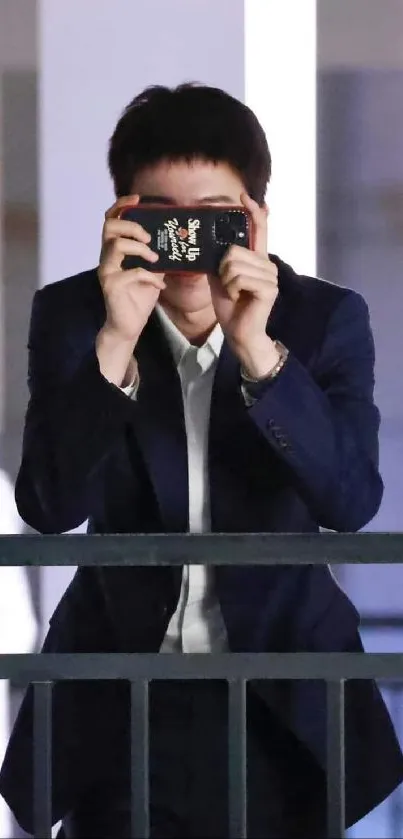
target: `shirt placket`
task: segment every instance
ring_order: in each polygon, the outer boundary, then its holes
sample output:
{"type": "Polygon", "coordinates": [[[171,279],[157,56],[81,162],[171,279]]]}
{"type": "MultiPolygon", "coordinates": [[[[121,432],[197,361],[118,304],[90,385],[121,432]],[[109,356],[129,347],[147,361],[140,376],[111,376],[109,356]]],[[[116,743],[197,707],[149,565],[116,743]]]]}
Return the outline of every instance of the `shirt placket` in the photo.
{"type": "MultiPolygon", "coordinates": [[[[187,352],[182,362],[181,371],[186,429],[188,446],[189,488],[189,530],[194,533],[203,532],[204,484],[204,423],[198,408],[198,387],[202,373],[197,357],[197,349],[192,347],[187,352]]],[[[188,565],[184,571],[184,592],[185,598],[184,607],[181,613],[180,629],[183,652],[191,651],[191,639],[186,634],[186,623],[189,629],[193,625],[193,617],[199,629],[204,626],[197,611],[200,610],[205,593],[206,585],[206,578],[205,567],[198,565],[188,565]],[[190,643],[188,648],[188,639],[190,643]]]]}

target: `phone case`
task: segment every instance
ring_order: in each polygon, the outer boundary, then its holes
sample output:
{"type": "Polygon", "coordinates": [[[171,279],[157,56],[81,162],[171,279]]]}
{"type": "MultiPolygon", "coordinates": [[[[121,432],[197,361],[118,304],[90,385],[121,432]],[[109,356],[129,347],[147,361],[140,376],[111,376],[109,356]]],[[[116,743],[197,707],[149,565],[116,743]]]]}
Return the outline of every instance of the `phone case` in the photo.
{"type": "Polygon", "coordinates": [[[253,246],[252,218],[244,207],[211,207],[203,206],[181,207],[162,205],[140,205],[125,207],[118,216],[123,219],[137,222],[152,236],[149,248],[159,254],[159,260],[156,264],[148,262],[139,257],[126,256],[121,266],[125,269],[140,267],[158,273],[198,273],[217,274],[220,263],[229,246],[235,244],[248,248],[253,246]]]}

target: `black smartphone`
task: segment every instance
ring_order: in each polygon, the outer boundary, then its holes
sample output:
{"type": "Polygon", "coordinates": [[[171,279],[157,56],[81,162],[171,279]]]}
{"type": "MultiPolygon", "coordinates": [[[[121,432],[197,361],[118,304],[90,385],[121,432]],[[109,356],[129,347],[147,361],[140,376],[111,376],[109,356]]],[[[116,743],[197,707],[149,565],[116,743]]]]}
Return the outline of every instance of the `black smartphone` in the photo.
{"type": "Polygon", "coordinates": [[[125,269],[142,267],[149,271],[160,273],[186,273],[217,274],[220,263],[227,249],[234,244],[249,248],[253,248],[253,222],[250,214],[244,207],[230,206],[221,207],[205,206],[193,206],[181,207],[168,205],[142,204],[134,206],[127,206],[119,213],[119,218],[139,223],[151,236],[149,247],[159,255],[158,263],[150,263],[138,257],[126,255],[121,266],[125,269]]]}

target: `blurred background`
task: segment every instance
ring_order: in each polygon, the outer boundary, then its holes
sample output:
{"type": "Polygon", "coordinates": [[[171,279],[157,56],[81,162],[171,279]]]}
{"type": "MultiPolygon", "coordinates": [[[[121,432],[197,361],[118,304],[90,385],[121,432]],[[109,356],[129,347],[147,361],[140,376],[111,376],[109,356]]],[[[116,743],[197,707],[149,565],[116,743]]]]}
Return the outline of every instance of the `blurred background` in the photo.
{"type": "MultiPolygon", "coordinates": [[[[400,325],[403,298],[403,0],[225,0],[56,0],[0,0],[0,469],[0,532],[20,532],[23,526],[12,507],[12,485],[18,471],[24,415],[27,402],[27,335],[32,298],[36,288],[97,264],[103,212],[114,201],[105,161],[107,142],[122,108],[147,84],[195,80],[221,86],[253,107],[264,126],[273,155],[274,177],[267,199],[271,207],[270,248],[298,270],[314,273],[363,293],[369,305],[377,350],[376,397],[381,413],[381,467],[386,489],[381,509],[368,530],[403,531],[403,393],[399,371],[403,348],[403,331],[400,325]]],[[[362,636],[369,651],[401,651],[403,635],[403,567],[365,565],[336,568],[339,580],[363,615],[362,636]]],[[[20,651],[36,649],[44,636],[49,617],[75,569],[42,568],[0,579],[1,592],[13,592],[14,611],[25,628],[18,643],[20,651]]],[[[403,837],[403,794],[402,789],[349,833],[355,837],[403,837]]],[[[13,685],[0,696],[0,760],[6,732],[20,702],[21,687],[13,685]]],[[[400,686],[385,686],[385,695],[399,731],[403,736],[403,694],[400,686]]],[[[1,649],[10,651],[16,634],[9,615],[0,616],[1,649]]],[[[0,808],[0,837],[23,836],[0,808]]]]}

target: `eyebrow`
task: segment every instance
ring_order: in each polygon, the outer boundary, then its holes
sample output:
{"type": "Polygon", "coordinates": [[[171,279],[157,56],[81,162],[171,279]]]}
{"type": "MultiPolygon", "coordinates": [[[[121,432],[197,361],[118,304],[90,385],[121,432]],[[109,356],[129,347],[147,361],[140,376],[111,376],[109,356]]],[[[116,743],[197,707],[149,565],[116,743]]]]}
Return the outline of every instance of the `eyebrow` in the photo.
{"type": "MultiPolygon", "coordinates": [[[[235,202],[233,198],[227,195],[215,195],[213,196],[206,196],[196,202],[195,205],[205,205],[217,204],[224,205],[235,205],[235,202]]],[[[177,203],[172,197],[155,195],[143,195],[140,200],[140,204],[148,204],[153,203],[167,205],[176,205],[177,203]]]]}

